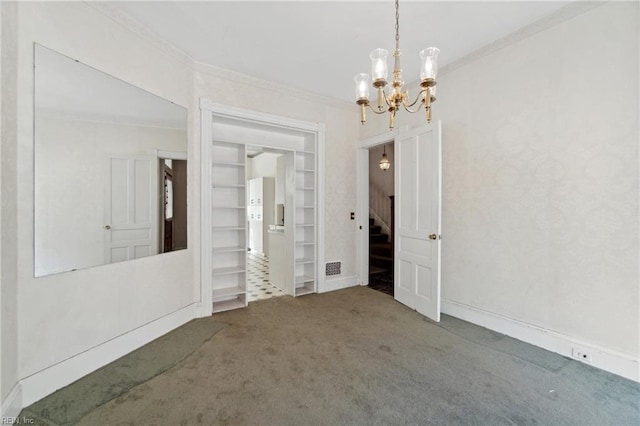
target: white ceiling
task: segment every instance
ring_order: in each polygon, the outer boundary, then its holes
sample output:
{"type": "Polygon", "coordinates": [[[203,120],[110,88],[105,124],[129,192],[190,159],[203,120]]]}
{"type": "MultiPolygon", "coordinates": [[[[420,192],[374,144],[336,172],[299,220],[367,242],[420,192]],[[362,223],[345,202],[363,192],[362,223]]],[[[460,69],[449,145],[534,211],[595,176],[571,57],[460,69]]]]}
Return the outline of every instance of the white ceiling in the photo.
{"type": "MultiPolygon", "coordinates": [[[[114,6],[125,12],[144,26],[198,61],[340,99],[354,101],[353,76],[359,72],[370,72],[369,52],[378,46],[392,51],[394,47],[394,1],[285,1],[131,2],[113,2],[114,6]]],[[[496,2],[474,1],[400,1],[400,38],[405,82],[418,79],[419,51],[426,47],[435,46],[440,48],[440,67],[461,58],[469,53],[556,11],[571,1],[502,1],[496,2]]]]}

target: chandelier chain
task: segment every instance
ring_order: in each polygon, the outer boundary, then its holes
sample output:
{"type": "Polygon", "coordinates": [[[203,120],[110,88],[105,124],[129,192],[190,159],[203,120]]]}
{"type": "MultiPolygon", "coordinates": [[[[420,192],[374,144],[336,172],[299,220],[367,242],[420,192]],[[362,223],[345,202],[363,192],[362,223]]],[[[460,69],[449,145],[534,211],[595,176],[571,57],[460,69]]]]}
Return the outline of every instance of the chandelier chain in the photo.
{"type": "Polygon", "coordinates": [[[395,34],[396,48],[398,48],[399,44],[399,0],[395,0],[395,13],[396,11],[395,17],[396,21],[395,26],[396,33],[395,34]]]}

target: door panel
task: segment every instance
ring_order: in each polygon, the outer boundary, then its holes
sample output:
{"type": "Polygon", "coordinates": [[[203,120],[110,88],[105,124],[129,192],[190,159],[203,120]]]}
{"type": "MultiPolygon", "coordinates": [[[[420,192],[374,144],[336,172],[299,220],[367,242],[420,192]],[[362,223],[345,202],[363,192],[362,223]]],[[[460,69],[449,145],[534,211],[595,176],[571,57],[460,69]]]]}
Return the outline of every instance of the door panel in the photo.
{"type": "Polygon", "coordinates": [[[395,166],[396,192],[395,215],[397,219],[395,235],[395,270],[394,291],[396,299],[407,306],[436,321],[440,320],[440,206],[441,190],[440,123],[420,128],[402,135],[395,140],[395,166]]]}
{"type": "Polygon", "coordinates": [[[156,157],[131,156],[112,156],[109,160],[110,182],[106,192],[105,263],[113,263],[147,256],[158,253],[158,225],[159,213],[156,208],[157,202],[155,195],[157,191],[157,161],[156,157]]]}

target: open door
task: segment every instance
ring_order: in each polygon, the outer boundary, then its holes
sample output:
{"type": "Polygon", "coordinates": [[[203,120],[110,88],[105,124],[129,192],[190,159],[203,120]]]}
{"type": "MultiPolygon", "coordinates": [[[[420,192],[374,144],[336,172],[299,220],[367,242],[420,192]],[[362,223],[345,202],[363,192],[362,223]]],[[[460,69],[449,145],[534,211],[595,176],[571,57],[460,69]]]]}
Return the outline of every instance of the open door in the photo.
{"type": "Polygon", "coordinates": [[[441,192],[441,139],[440,122],[399,135],[395,142],[395,178],[396,186],[395,213],[396,227],[394,240],[395,248],[395,259],[394,298],[400,302],[435,321],[440,321],[440,272],[441,192]]]}
{"type": "Polygon", "coordinates": [[[106,209],[105,216],[105,263],[112,263],[149,256],[158,252],[158,213],[156,196],[157,192],[157,157],[129,156],[110,156],[109,161],[109,180],[107,184],[105,205],[106,209]]]}

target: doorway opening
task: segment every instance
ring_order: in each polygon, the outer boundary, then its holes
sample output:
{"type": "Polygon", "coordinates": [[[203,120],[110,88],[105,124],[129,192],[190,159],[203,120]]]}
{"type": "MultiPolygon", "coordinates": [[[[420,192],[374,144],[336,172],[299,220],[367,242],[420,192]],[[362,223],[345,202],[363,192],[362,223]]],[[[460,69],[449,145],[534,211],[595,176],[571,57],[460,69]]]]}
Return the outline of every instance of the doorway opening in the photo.
{"type": "Polygon", "coordinates": [[[160,218],[160,227],[159,252],[164,253],[187,248],[187,160],[183,160],[166,158],[159,158],[159,166],[161,171],[160,176],[161,199],[160,218]]]}
{"type": "Polygon", "coordinates": [[[286,172],[287,166],[286,157],[287,151],[259,146],[247,145],[246,151],[247,159],[247,218],[248,222],[247,273],[247,303],[286,295],[281,277],[286,266],[283,261],[280,246],[284,237],[284,215],[286,172]]]}
{"type": "Polygon", "coordinates": [[[395,193],[394,166],[394,142],[380,145],[369,148],[369,198],[368,202],[369,212],[369,283],[369,287],[394,296],[394,229],[395,225],[394,200],[395,193]],[[381,167],[381,160],[389,166],[381,167]]]}

